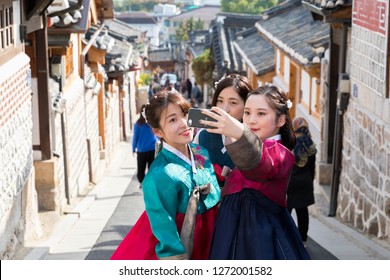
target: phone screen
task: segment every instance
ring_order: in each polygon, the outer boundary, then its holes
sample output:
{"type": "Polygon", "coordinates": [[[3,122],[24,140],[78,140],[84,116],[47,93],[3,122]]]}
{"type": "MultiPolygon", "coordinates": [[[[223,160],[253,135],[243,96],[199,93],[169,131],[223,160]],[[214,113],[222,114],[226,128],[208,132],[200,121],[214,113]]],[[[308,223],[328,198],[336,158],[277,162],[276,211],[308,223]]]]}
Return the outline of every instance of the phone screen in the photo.
{"type": "Polygon", "coordinates": [[[213,127],[209,125],[205,125],[200,123],[200,120],[213,121],[217,122],[216,121],[215,119],[208,116],[202,113],[201,110],[207,110],[205,109],[190,108],[188,112],[188,120],[187,122],[190,127],[205,128],[213,128],[213,127]]]}

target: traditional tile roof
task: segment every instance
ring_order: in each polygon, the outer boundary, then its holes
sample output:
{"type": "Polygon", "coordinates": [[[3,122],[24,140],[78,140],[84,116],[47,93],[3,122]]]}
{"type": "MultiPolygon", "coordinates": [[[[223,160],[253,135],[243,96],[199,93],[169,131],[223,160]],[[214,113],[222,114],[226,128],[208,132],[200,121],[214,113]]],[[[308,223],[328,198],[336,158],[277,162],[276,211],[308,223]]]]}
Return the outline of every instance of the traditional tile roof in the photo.
{"type": "Polygon", "coordinates": [[[236,33],[243,31],[254,26],[255,22],[261,19],[260,16],[226,13],[219,13],[211,24],[211,45],[214,55],[216,63],[217,79],[227,72],[242,72],[242,63],[240,54],[234,49],[233,43],[236,38],[236,33]],[[227,66],[224,64],[227,63],[227,66]]]}
{"type": "Polygon", "coordinates": [[[152,62],[161,62],[170,61],[172,60],[172,56],[171,51],[169,48],[165,48],[163,49],[150,50],[149,53],[149,60],[152,62]]]}
{"type": "Polygon", "coordinates": [[[204,52],[206,48],[209,48],[210,44],[210,32],[207,30],[198,30],[191,32],[189,36],[189,42],[187,42],[187,49],[191,52],[194,57],[198,57],[200,55],[204,52]]]}
{"type": "Polygon", "coordinates": [[[267,40],[290,56],[294,60],[300,64],[309,67],[320,62],[320,58],[329,42],[329,26],[327,23],[314,20],[309,10],[304,7],[300,0],[290,0],[266,11],[262,15],[262,19],[255,24],[257,29],[267,40]]]}
{"type": "Polygon", "coordinates": [[[234,43],[235,48],[238,51],[242,58],[256,75],[260,76],[265,74],[275,69],[275,52],[273,46],[266,41],[257,31],[256,28],[253,27],[247,30],[236,34],[237,38],[234,43]]]}
{"type": "Polygon", "coordinates": [[[190,19],[191,17],[195,19],[200,18],[205,21],[209,22],[215,18],[215,15],[221,11],[221,7],[219,6],[218,6],[207,5],[196,8],[180,13],[180,14],[169,17],[169,19],[174,20],[183,20],[190,19]]]}
{"type": "Polygon", "coordinates": [[[128,24],[146,24],[153,25],[158,23],[156,18],[144,12],[122,12],[124,13],[120,13],[116,14],[116,18],[119,20],[124,22],[128,24]]]}
{"type": "Polygon", "coordinates": [[[87,10],[89,7],[89,0],[88,3],[84,0],[73,1],[65,0],[54,0],[51,4],[47,9],[48,13],[48,17],[50,18],[52,24],[57,27],[62,27],[69,26],[78,22],[82,18],[82,14],[81,12],[84,8],[85,4],[87,4],[87,10]]]}
{"type": "Polygon", "coordinates": [[[302,3],[307,3],[315,6],[318,8],[323,9],[327,9],[331,10],[334,9],[339,6],[350,5],[352,5],[352,1],[354,0],[302,0],[302,3]]]}
{"type": "Polygon", "coordinates": [[[125,38],[128,42],[140,44],[141,43],[143,43],[144,35],[142,31],[127,24],[122,21],[115,19],[111,19],[113,20],[106,20],[105,19],[104,24],[107,28],[110,35],[117,38],[117,39],[121,39],[125,38]]]}
{"type": "MultiPolygon", "coordinates": [[[[128,70],[136,65],[139,54],[138,50],[134,48],[133,44],[128,41],[128,36],[121,37],[119,33],[115,33],[107,28],[104,28],[93,43],[93,47],[97,49],[106,50],[104,70],[108,73],[113,72],[129,71],[128,70]]],[[[86,44],[93,34],[97,31],[97,27],[91,27],[87,32],[83,40],[86,44]]],[[[126,34],[126,30],[128,31],[132,28],[124,26],[123,34],[126,34]]]]}

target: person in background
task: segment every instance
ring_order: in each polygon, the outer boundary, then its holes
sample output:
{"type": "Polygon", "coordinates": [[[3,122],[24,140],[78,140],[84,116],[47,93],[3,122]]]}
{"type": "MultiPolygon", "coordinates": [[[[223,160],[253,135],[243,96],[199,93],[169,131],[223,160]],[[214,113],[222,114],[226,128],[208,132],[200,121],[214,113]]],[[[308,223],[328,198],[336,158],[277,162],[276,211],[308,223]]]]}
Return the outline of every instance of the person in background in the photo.
{"type": "Polygon", "coordinates": [[[201,105],[203,101],[203,94],[198,85],[195,81],[193,87],[192,85],[191,95],[191,99],[194,105],[194,107],[201,107],[201,105]]]}
{"type": "Polygon", "coordinates": [[[301,239],[297,228],[286,207],[286,191],[289,179],[294,163],[294,155],[292,151],[295,145],[295,136],[293,132],[289,113],[292,103],[281,89],[271,84],[267,84],[250,92],[246,100],[242,123],[220,108],[212,107],[212,111],[202,110],[203,114],[218,120],[214,122],[202,120],[201,123],[215,127],[206,129],[211,133],[217,133],[225,135],[227,139],[225,146],[235,166],[226,179],[222,192],[222,197],[218,214],[215,224],[210,254],[210,259],[237,259],[241,260],[262,259],[272,260],[277,259],[310,259],[301,239]]]}
{"type": "Polygon", "coordinates": [[[192,83],[189,78],[187,78],[186,83],[187,96],[188,100],[191,100],[192,98],[191,91],[192,93],[192,83]]]}
{"type": "MultiPolygon", "coordinates": [[[[227,76],[223,76],[215,85],[216,89],[212,101],[212,105],[222,109],[237,120],[241,121],[244,113],[244,105],[247,95],[252,89],[248,79],[246,77],[236,74],[232,74],[227,76]]],[[[223,187],[225,176],[228,172],[234,168],[234,165],[225,147],[225,143],[226,137],[221,134],[210,133],[206,130],[202,129],[196,135],[193,142],[205,147],[209,152],[220,187],[223,187]]]]}
{"type": "Polygon", "coordinates": [[[142,188],[142,183],[145,176],[146,168],[150,169],[150,167],[154,159],[156,141],[158,140],[151,128],[143,116],[146,105],[145,104],[141,106],[141,113],[139,118],[136,122],[134,126],[133,138],[132,143],[132,152],[137,158],[137,178],[140,184],[138,188],[142,188]]]}
{"type": "Polygon", "coordinates": [[[149,85],[148,94],[148,99],[152,98],[154,94],[153,86],[152,83],[149,85]]]}
{"type": "Polygon", "coordinates": [[[193,131],[187,124],[190,103],[180,94],[165,92],[161,92],[156,94],[145,109],[145,116],[153,131],[162,140],[162,146],[143,182],[143,190],[145,206],[145,211],[138,220],[116,250],[110,259],[135,259],[139,260],[154,259],[207,259],[209,251],[213,226],[217,214],[220,191],[207,150],[198,145],[191,143],[193,136],[193,131]]]}
{"type": "Polygon", "coordinates": [[[166,77],[165,85],[164,83],[165,88],[167,88],[171,86],[171,84],[169,76],[166,77]]]}
{"type": "Polygon", "coordinates": [[[295,209],[299,232],[305,247],[307,243],[309,224],[309,215],[308,206],[315,203],[314,196],[314,184],[316,153],[316,147],[311,137],[308,122],[302,117],[298,117],[293,120],[292,125],[297,140],[296,145],[294,148],[295,162],[287,191],[287,206],[290,213],[295,209]]]}

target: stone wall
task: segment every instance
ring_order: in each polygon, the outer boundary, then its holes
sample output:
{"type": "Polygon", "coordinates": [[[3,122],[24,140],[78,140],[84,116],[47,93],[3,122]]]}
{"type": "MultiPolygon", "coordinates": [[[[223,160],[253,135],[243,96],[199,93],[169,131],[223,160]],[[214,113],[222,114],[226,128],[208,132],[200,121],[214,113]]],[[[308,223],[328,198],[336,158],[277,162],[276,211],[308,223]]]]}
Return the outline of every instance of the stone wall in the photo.
{"type": "Polygon", "coordinates": [[[23,53],[19,53],[14,57],[0,67],[1,76],[0,77],[0,180],[0,259],[6,258],[13,247],[22,240],[25,231],[23,217],[24,216],[21,195],[29,181],[33,179],[32,136],[31,88],[29,86],[29,58],[23,53]]]}
{"type": "MultiPolygon", "coordinates": [[[[390,239],[390,124],[379,119],[371,112],[354,102],[349,105],[348,112],[345,117],[345,121],[342,160],[342,169],[339,194],[339,201],[338,216],[361,231],[373,235],[378,238],[390,239]]],[[[390,106],[388,102],[386,106],[390,106]]]]}
{"type": "Polygon", "coordinates": [[[388,4],[388,2],[359,0],[354,3],[353,22],[351,36],[350,67],[351,96],[349,106],[344,118],[344,132],[342,158],[342,170],[339,191],[337,215],[343,220],[359,230],[378,238],[390,240],[390,103],[388,93],[386,89],[386,63],[388,63],[387,43],[388,32],[377,18],[387,18],[388,9],[381,9],[382,16],[364,16],[367,14],[379,12],[374,9],[363,9],[364,5],[388,4]]]}

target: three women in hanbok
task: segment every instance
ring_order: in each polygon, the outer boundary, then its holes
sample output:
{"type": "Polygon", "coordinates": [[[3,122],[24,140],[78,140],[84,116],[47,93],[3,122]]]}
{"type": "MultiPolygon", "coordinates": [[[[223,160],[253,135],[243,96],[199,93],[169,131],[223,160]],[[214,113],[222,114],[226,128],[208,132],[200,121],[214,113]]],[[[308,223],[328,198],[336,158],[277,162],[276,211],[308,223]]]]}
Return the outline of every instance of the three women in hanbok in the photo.
{"type": "Polygon", "coordinates": [[[198,145],[191,143],[193,136],[193,129],[187,126],[187,113],[191,104],[179,94],[166,92],[162,92],[155,95],[145,109],[143,113],[149,125],[162,142],[162,148],[156,157],[142,183],[145,206],[145,211],[115,251],[111,258],[124,260],[131,259],[141,260],[152,259],[208,259],[212,233],[217,211],[217,205],[220,199],[220,189],[207,150],[198,145]]]}

